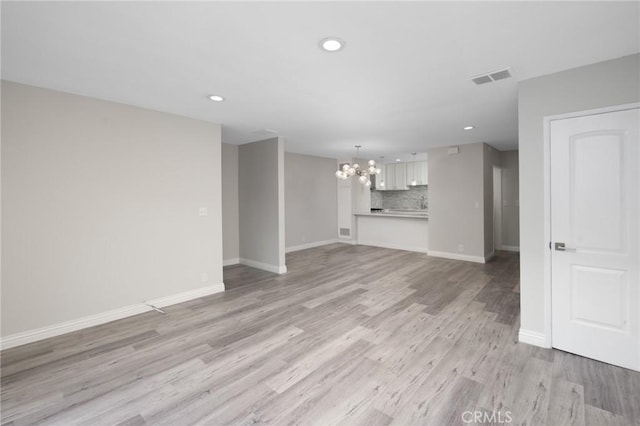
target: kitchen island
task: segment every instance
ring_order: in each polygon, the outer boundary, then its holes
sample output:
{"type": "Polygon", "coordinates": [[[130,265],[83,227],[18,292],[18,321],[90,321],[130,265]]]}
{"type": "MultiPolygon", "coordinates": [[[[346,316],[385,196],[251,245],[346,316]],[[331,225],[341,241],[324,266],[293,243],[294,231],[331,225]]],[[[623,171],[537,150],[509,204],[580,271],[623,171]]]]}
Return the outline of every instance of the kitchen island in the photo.
{"type": "Polygon", "coordinates": [[[427,253],[428,245],[428,216],[425,211],[415,210],[388,210],[383,212],[369,213],[371,212],[356,213],[356,228],[357,244],[427,253]]]}

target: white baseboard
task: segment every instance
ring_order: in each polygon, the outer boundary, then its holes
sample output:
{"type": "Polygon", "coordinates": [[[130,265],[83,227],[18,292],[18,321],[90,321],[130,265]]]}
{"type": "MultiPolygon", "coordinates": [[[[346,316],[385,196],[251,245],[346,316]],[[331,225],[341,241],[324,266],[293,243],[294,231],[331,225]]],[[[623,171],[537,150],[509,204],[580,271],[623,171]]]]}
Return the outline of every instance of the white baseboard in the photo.
{"type": "Polygon", "coordinates": [[[49,326],[23,332],[0,338],[0,350],[8,349],[37,341],[106,323],[153,310],[148,304],[158,307],[164,307],[224,291],[224,284],[213,285],[165,297],[155,299],[140,303],[80,318],[49,326]]]}
{"type": "Polygon", "coordinates": [[[457,260],[467,261],[477,263],[486,263],[485,258],[480,256],[475,256],[465,255],[454,253],[435,251],[430,250],[426,253],[430,256],[443,258],[457,260]]]}
{"type": "Polygon", "coordinates": [[[285,251],[287,253],[318,247],[336,243],[341,242],[336,238],[334,239],[333,239],[321,241],[294,246],[286,248],[285,251]]]}
{"type": "Polygon", "coordinates": [[[147,301],[146,303],[160,308],[207,296],[225,291],[225,287],[223,283],[216,284],[177,294],[147,301]]]}
{"type": "Polygon", "coordinates": [[[233,258],[231,259],[224,259],[223,262],[223,267],[226,266],[236,265],[240,263],[240,259],[238,258],[233,258]]]}
{"type": "Polygon", "coordinates": [[[499,250],[515,252],[519,252],[520,250],[519,246],[507,246],[503,245],[498,248],[499,250]]]}
{"type": "Polygon", "coordinates": [[[273,265],[260,262],[244,258],[240,258],[240,262],[238,263],[248,266],[274,273],[279,274],[283,274],[287,272],[287,268],[286,265],[280,266],[273,265]]]}
{"type": "Polygon", "coordinates": [[[536,332],[528,330],[520,329],[518,337],[519,342],[545,348],[551,347],[546,343],[546,339],[543,333],[536,332]]]}
{"type": "Polygon", "coordinates": [[[339,237],[337,240],[338,243],[342,243],[354,245],[357,245],[357,243],[354,239],[350,238],[343,238],[339,237]]]}
{"type": "Polygon", "coordinates": [[[427,248],[422,247],[418,247],[406,246],[395,244],[374,242],[366,241],[362,241],[358,240],[357,244],[362,245],[387,248],[401,250],[416,252],[424,253],[428,252],[427,248]]]}

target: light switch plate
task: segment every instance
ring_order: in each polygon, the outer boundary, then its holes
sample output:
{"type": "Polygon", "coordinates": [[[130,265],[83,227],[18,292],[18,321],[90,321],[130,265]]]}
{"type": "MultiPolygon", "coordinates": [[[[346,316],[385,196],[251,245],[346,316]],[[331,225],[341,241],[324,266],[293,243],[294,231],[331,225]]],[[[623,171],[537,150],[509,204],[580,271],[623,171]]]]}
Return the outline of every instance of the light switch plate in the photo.
{"type": "Polygon", "coordinates": [[[207,208],[203,207],[199,208],[199,216],[206,216],[208,215],[208,211],[207,208]]]}

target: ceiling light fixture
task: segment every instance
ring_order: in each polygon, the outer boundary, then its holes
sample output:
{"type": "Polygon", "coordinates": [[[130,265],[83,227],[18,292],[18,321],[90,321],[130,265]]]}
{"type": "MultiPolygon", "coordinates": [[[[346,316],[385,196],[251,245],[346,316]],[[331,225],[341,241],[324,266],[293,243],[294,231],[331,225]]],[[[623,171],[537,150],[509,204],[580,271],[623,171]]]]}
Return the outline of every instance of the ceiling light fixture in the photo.
{"type": "Polygon", "coordinates": [[[465,130],[470,130],[474,129],[474,126],[466,126],[462,128],[465,130]]]}
{"type": "MultiPolygon", "coordinates": [[[[335,172],[335,176],[339,179],[345,180],[349,178],[349,177],[358,176],[358,181],[369,188],[371,185],[370,175],[381,174],[381,169],[377,168],[375,160],[369,160],[368,165],[366,169],[362,169],[359,164],[355,162],[352,164],[346,163],[341,166],[341,169],[335,172]]],[[[359,151],[362,145],[356,145],[357,152],[356,156],[356,162],[359,156],[359,151]]]]}
{"type": "Polygon", "coordinates": [[[342,40],[338,38],[334,37],[328,37],[320,40],[320,45],[322,49],[328,52],[336,52],[343,49],[346,43],[342,40]]]}
{"type": "Polygon", "coordinates": [[[210,95],[209,98],[211,101],[218,102],[222,102],[226,99],[224,97],[217,95],[210,95]]]}
{"type": "Polygon", "coordinates": [[[402,160],[399,158],[398,158],[394,161],[399,162],[402,160]]]}

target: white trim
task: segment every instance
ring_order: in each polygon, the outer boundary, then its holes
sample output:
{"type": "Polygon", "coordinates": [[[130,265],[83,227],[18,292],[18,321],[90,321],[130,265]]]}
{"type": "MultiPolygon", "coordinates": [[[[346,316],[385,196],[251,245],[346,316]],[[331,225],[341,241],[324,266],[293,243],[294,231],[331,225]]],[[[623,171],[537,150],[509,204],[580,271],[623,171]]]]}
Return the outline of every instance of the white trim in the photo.
{"type": "Polygon", "coordinates": [[[41,340],[99,325],[153,310],[149,305],[153,305],[157,307],[163,307],[225,291],[224,284],[216,284],[214,285],[148,301],[68,321],[3,337],[0,340],[0,350],[8,349],[41,340]]]}
{"type": "Polygon", "coordinates": [[[314,242],[286,248],[285,252],[288,253],[307,249],[312,248],[323,246],[340,242],[337,238],[333,239],[314,242]]]}
{"type": "Polygon", "coordinates": [[[520,329],[519,331],[518,338],[519,342],[545,348],[549,348],[551,347],[545,334],[528,330],[520,329]]]}
{"type": "Polygon", "coordinates": [[[285,202],[285,161],[284,138],[281,136],[277,136],[277,148],[278,160],[277,164],[278,180],[278,218],[278,261],[279,265],[276,271],[272,271],[282,275],[287,272],[285,264],[286,262],[286,253],[285,249],[286,245],[285,202]]]}
{"type": "Polygon", "coordinates": [[[240,258],[234,258],[230,259],[224,259],[223,262],[223,267],[226,266],[236,265],[240,263],[240,258]]]}
{"type": "Polygon", "coordinates": [[[513,246],[503,245],[499,247],[498,250],[514,252],[518,252],[520,251],[520,247],[518,246],[513,246]]]}
{"type": "Polygon", "coordinates": [[[424,253],[428,253],[427,248],[421,247],[406,246],[397,244],[389,243],[385,243],[366,241],[361,241],[359,240],[356,244],[361,245],[378,247],[408,251],[424,253]]]}
{"type": "Polygon", "coordinates": [[[225,291],[225,287],[223,283],[220,283],[184,292],[169,296],[149,300],[146,304],[152,305],[156,307],[164,307],[207,296],[225,291]]]}
{"type": "Polygon", "coordinates": [[[544,197],[543,201],[544,219],[543,235],[544,235],[543,280],[544,326],[544,332],[542,335],[544,339],[544,347],[552,347],[552,312],[551,308],[552,304],[551,295],[552,289],[551,250],[549,245],[552,240],[551,231],[551,187],[550,176],[551,172],[550,143],[550,126],[552,121],[586,116],[640,108],[640,102],[599,108],[547,116],[543,117],[543,149],[544,197]]]}
{"type": "Polygon", "coordinates": [[[152,310],[152,308],[144,304],[140,303],[76,319],[40,328],[2,337],[0,347],[3,350],[60,335],[90,327],[106,323],[142,313],[152,310]]]}
{"type": "Polygon", "coordinates": [[[484,257],[478,256],[463,255],[455,253],[444,252],[436,251],[429,250],[427,253],[429,256],[457,260],[467,261],[477,263],[486,263],[486,259],[484,257]]]}
{"type": "Polygon", "coordinates": [[[493,196],[492,205],[493,239],[494,251],[498,249],[502,244],[503,216],[502,212],[503,206],[503,201],[502,172],[502,168],[493,164],[492,181],[493,196]]]}
{"type": "Polygon", "coordinates": [[[339,237],[337,242],[340,243],[350,244],[353,245],[357,245],[357,242],[352,238],[347,238],[339,237]]]}
{"type": "Polygon", "coordinates": [[[273,265],[260,262],[244,258],[240,258],[240,262],[238,263],[255,268],[260,269],[278,274],[283,274],[287,272],[287,268],[286,265],[280,266],[273,265]]]}

